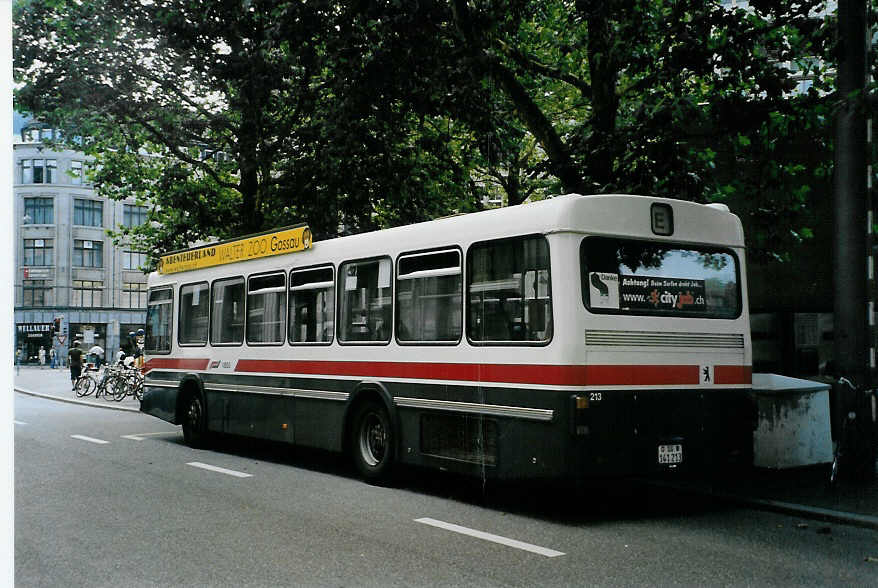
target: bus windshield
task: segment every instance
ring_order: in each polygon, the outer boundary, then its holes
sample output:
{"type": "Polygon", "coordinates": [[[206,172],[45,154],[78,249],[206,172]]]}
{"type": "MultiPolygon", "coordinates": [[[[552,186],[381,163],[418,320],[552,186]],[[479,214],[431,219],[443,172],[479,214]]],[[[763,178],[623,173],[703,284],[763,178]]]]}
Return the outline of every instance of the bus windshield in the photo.
{"type": "Polygon", "coordinates": [[[583,240],[580,249],[582,292],[583,302],[590,311],[598,313],[635,314],[733,319],[740,315],[741,308],[738,261],[732,251],[706,247],[698,248],[672,244],[603,237],[588,237],[583,240]]]}

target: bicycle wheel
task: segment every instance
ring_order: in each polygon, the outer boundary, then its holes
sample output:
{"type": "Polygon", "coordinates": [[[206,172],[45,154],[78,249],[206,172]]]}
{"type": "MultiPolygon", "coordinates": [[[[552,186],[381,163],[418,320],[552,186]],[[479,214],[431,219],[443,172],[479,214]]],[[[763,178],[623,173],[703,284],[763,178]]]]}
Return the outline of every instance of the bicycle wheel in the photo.
{"type": "Polygon", "coordinates": [[[129,395],[130,388],[126,376],[119,374],[112,378],[113,399],[118,402],[119,402],[129,395]]]}
{"type": "Polygon", "coordinates": [[[138,400],[142,400],[143,392],[143,378],[138,371],[131,371],[126,376],[129,393],[138,400]]]}
{"type": "Polygon", "coordinates": [[[106,376],[103,376],[97,385],[95,393],[95,398],[102,397],[109,400],[113,400],[113,395],[114,391],[111,384],[111,379],[106,376]]]}
{"type": "Polygon", "coordinates": [[[134,386],[133,387],[133,393],[136,399],[140,402],[143,398],[143,390],[144,386],[142,377],[136,377],[134,386]]]}
{"type": "Polygon", "coordinates": [[[88,375],[81,375],[76,381],[74,389],[76,396],[83,397],[90,395],[96,389],[96,382],[88,375]]]}

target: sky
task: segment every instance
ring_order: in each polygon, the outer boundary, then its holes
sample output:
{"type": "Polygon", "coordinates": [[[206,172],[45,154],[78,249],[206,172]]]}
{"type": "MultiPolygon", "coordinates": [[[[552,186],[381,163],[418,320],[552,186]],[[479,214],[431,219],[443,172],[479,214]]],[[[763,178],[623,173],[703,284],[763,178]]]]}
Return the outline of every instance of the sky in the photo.
{"type": "Polygon", "coordinates": [[[21,142],[21,130],[24,125],[32,121],[30,118],[13,111],[13,143],[17,143],[21,142]]]}

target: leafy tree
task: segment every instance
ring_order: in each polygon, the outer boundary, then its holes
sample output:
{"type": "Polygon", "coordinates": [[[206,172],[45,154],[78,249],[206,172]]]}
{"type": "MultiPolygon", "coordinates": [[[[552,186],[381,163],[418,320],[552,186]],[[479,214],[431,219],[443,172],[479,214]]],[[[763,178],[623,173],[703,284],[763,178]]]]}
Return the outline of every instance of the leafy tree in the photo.
{"type": "MultiPolygon", "coordinates": [[[[96,185],[99,193],[118,198],[134,197],[152,203],[154,226],[140,229],[141,237],[159,248],[170,249],[207,236],[222,237],[259,230],[282,196],[303,183],[300,175],[309,173],[291,161],[303,155],[295,146],[310,143],[313,129],[309,123],[320,96],[315,83],[324,67],[319,38],[327,23],[326,6],[321,3],[171,1],[144,3],[104,0],[84,2],[45,0],[15,5],[15,77],[23,85],[16,95],[16,106],[68,127],[68,138],[87,137],[81,148],[97,157],[96,185]]],[[[307,197],[293,200],[291,218],[310,211],[307,197]]]]}
{"type": "MultiPolygon", "coordinates": [[[[416,8],[401,14],[396,1],[370,2],[362,15],[380,29],[380,39],[393,39],[390,50],[370,55],[372,69],[395,68],[392,85],[405,78],[410,108],[417,111],[439,108],[470,128],[483,159],[481,168],[513,170],[530,140],[538,157],[528,162],[526,177],[552,182],[563,192],[633,192],[702,201],[731,199],[751,217],[757,253],[768,253],[798,239],[808,236],[795,213],[805,210],[811,185],[818,180],[801,149],[780,149],[820,134],[819,148],[828,147],[822,139],[832,88],[825,71],[832,66],[833,22],[818,16],[825,3],[815,0],[789,4],[754,0],[749,9],[730,10],[719,3],[700,0],[501,0],[473,3],[465,0],[418,2],[416,8]],[[812,92],[795,96],[796,74],[813,80],[812,92]],[[425,88],[433,88],[434,103],[423,98],[425,88]]],[[[506,185],[510,204],[520,202],[516,184],[506,185]]]]}
{"type": "Polygon", "coordinates": [[[809,235],[794,213],[805,209],[826,166],[810,165],[808,153],[791,149],[803,134],[822,137],[833,96],[826,69],[832,65],[833,22],[814,16],[824,4],[818,0],[784,3],[753,0],[749,10],[728,10],[715,0],[418,0],[366,0],[356,3],[265,0],[134,3],[106,0],[84,3],[36,0],[16,5],[15,27],[17,106],[70,123],[78,135],[96,137],[87,147],[99,157],[98,187],[104,194],[151,199],[158,227],[144,229],[143,241],[165,249],[210,235],[221,237],[307,219],[318,236],[333,234],[341,223],[355,232],[477,208],[484,195],[502,190],[509,205],[558,192],[633,192],[703,201],[729,199],[750,218],[758,251],[770,252],[809,235]],[[794,69],[815,80],[811,93],[793,96],[794,69]]]}

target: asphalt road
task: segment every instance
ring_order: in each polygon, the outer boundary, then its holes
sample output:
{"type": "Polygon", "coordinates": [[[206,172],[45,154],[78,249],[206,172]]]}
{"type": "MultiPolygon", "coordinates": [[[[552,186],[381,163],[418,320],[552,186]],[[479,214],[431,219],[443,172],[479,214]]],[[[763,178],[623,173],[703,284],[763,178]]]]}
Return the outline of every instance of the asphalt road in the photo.
{"type": "Polygon", "coordinates": [[[777,514],[749,510],[657,490],[627,492],[625,488],[580,491],[570,488],[485,488],[480,482],[429,472],[407,471],[392,488],[363,484],[340,457],[227,438],[210,451],[185,447],[179,428],[144,415],[85,407],[15,394],[15,569],[17,586],[558,586],[585,585],[876,585],[878,565],[878,532],[840,525],[828,525],[777,514]]]}

